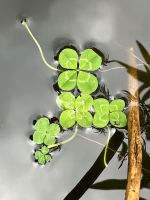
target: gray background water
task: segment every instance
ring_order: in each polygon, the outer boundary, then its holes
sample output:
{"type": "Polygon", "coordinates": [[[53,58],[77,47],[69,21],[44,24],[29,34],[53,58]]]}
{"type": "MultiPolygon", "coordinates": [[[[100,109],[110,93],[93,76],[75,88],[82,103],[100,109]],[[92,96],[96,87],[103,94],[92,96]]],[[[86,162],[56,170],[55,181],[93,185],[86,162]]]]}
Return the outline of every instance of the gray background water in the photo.
{"type": "MultiPolygon", "coordinates": [[[[54,159],[44,167],[40,167],[35,164],[32,159],[32,152],[35,146],[27,139],[32,131],[32,121],[39,114],[46,114],[50,116],[57,115],[58,111],[55,100],[57,95],[52,88],[53,80],[55,73],[49,70],[43,63],[36,48],[25,30],[16,20],[18,15],[26,15],[30,17],[31,21],[30,27],[39,40],[50,63],[56,65],[53,58],[59,48],[67,44],[75,44],[81,51],[87,44],[92,43],[109,54],[110,59],[119,59],[126,62],[128,61],[127,49],[134,46],[138,55],[139,53],[135,44],[136,39],[140,40],[150,51],[150,28],[149,23],[150,15],[149,11],[150,5],[150,0],[92,0],[26,0],[0,0],[0,155],[0,200],[41,200],[45,199],[56,200],[61,200],[77,183],[94,162],[102,149],[102,147],[84,140],[78,136],[70,143],[63,146],[61,151],[54,154],[54,159]]],[[[103,73],[102,80],[104,80],[112,95],[124,89],[127,89],[127,74],[125,68],[103,73]]],[[[88,190],[81,199],[84,200],[109,200],[124,199],[124,191],[108,191],[88,190]]],[[[108,167],[97,180],[101,181],[110,178],[125,178],[127,169],[127,161],[119,171],[118,168],[119,164],[116,157],[110,162],[108,167]]],[[[81,133],[88,137],[104,143],[106,142],[106,136],[95,134],[90,135],[90,132],[87,130],[81,133]]],[[[141,194],[148,199],[150,195],[148,190],[142,190],[141,194]]],[[[109,64],[106,68],[118,66],[115,64],[109,64]]]]}

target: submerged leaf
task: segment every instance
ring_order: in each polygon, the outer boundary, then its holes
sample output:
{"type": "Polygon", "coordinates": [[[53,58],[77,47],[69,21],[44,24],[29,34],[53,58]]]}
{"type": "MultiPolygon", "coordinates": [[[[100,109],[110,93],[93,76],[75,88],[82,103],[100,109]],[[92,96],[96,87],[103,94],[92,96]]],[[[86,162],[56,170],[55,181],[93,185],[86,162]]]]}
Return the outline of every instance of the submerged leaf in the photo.
{"type": "Polygon", "coordinates": [[[65,128],[69,128],[73,126],[75,123],[75,111],[73,110],[66,110],[62,112],[59,119],[61,126],[65,128]]]}
{"type": "Polygon", "coordinates": [[[126,126],[127,124],[127,118],[125,114],[123,112],[119,111],[115,111],[115,112],[110,113],[110,123],[114,126],[121,128],[126,126]]]}
{"type": "Polygon", "coordinates": [[[76,86],[77,76],[77,72],[74,70],[69,70],[68,72],[68,70],[63,72],[59,75],[58,80],[58,85],[60,88],[60,89],[68,91],[74,89],[76,86]]]}
{"type": "Polygon", "coordinates": [[[70,92],[64,92],[58,96],[56,101],[58,106],[62,109],[65,110],[70,109],[68,110],[74,109],[75,100],[75,96],[70,92]]]}
{"type": "Polygon", "coordinates": [[[98,85],[98,81],[96,77],[92,74],[87,72],[82,72],[80,71],[78,75],[77,82],[78,89],[83,93],[87,94],[91,94],[92,93],[97,89],[98,85]]]}
{"type": "Polygon", "coordinates": [[[79,64],[79,68],[82,70],[94,71],[100,68],[102,63],[102,59],[96,52],[91,49],[87,49],[81,53],[79,64]]]}
{"type": "Polygon", "coordinates": [[[91,127],[93,120],[93,119],[92,115],[88,112],[77,112],[76,115],[76,120],[78,124],[82,127],[86,128],[91,127]]]}
{"type": "Polygon", "coordinates": [[[59,62],[62,67],[66,69],[75,69],[77,68],[78,56],[77,52],[75,50],[68,48],[66,48],[62,50],[59,55],[59,62]]]}
{"type": "Polygon", "coordinates": [[[80,111],[84,112],[88,111],[92,106],[93,104],[93,100],[92,96],[91,96],[87,94],[83,94],[82,96],[78,96],[75,102],[75,107],[77,111],[82,112],[80,111]]]}

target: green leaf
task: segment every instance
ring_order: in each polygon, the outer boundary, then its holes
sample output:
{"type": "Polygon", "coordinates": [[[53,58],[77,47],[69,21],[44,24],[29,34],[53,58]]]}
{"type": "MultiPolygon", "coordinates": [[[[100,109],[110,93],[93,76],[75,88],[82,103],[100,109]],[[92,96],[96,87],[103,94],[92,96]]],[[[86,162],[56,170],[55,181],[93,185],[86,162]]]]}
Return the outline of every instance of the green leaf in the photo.
{"type": "Polygon", "coordinates": [[[86,128],[91,127],[93,120],[93,119],[92,115],[88,112],[77,112],[76,115],[76,120],[78,124],[82,127],[86,128]]]}
{"type": "Polygon", "coordinates": [[[83,93],[90,94],[92,93],[97,89],[98,85],[98,81],[96,77],[92,74],[85,72],[79,72],[77,80],[77,85],[79,90],[83,93]]]}
{"type": "Polygon", "coordinates": [[[102,115],[108,115],[109,113],[109,101],[107,99],[101,98],[97,98],[99,99],[94,100],[94,109],[96,113],[100,113],[102,115]]]}
{"type": "Polygon", "coordinates": [[[46,163],[45,156],[43,155],[38,159],[38,163],[41,165],[44,165],[46,163]]]}
{"type": "Polygon", "coordinates": [[[53,123],[51,124],[50,124],[49,128],[47,130],[47,134],[48,134],[52,137],[56,137],[60,132],[60,126],[57,124],[53,123]]]}
{"type": "Polygon", "coordinates": [[[63,92],[62,94],[58,96],[56,100],[57,104],[59,107],[60,108],[64,110],[70,109],[68,110],[74,109],[75,99],[74,95],[70,92],[63,92]]]}
{"type": "Polygon", "coordinates": [[[67,128],[68,128],[72,127],[75,123],[75,111],[73,110],[66,110],[61,113],[59,121],[62,127],[67,128]]]}
{"type": "Polygon", "coordinates": [[[115,99],[117,100],[113,100],[110,104],[109,108],[110,112],[117,111],[122,111],[125,107],[125,101],[121,99],[115,99]]]}
{"type": "Polygon", "coordinates": [[[35,129],[38,131],[46,131],[46,129],[47,129],[49,125],[49,121],[48,118],[44,117],[43,117],[39,119],[38,119],[35,125],[35,129]]]}
{"type": "Polygon", "coordinates": [[[45,159],[47,163],[48,162],[53,159],[52,158],[50,155],[45,155],[45,159]]]}
{"type": "Polygon", "coordinates": [[[44,135],[45,136],[42,132],[36,131],[35,131],[33,135],[33,141],[37,144],[42,144],[44,139],[44,135]]]}
{"type": "Polygon", "coordinates": [[[47,134],[44,139],[44,144],[47,145],[52,145],[56,143],[56,141],[55,137],[51,136],[52,135],[47,134]]]}
{"type": "Polygon", "coordinates": [[[47,146],[43,146],[41,149],[41,151],[43,154],[47,154],[49,152],[49,148],[47,146]]]}
{"type": "Polygon", "coordinates": [[[103,128],[107,126],[109,122],[109,115],[108,114],[104,114],[96,113],[94,116],[94,118],[93,123],[95,127],[99,128],[103,128]]]}
{"type": "Polygon", "coordinates": [[[89,110],[92,106],[93,104],[93,100],[92,96],[91,96],[87,94],[83,94],[82,96],[78,96],[75,102],[75,107],[77,111],[81,112],[85,112],[89,110]]]}
{"type": "Polygon", "coordinates": [[[74,50],[69,48],[65,48],[67,49],[62,50],[59,55],[59,62],[62,67],[66,69],[75,69],[77,68],[78,56],[77,52],[74,50]]]}
{"type": "Polygon", "coordinates": [[[94,71],[100,68],[102,63],[102,59],[96,52],[91,49],[87,49],[81,53],[80,60],[79,68],[83,70],[94,71]]]}
{"type": "Polygon", "coordinates": [[[110,122],[113,126],[121,128],[126,126],[127,124],[127,118],[125,114],[126,113],[124,113],[120,111],[117,111],[110,113],[110,122]]]}
{"type": "Polygon", "coordinates": [[[44,155],[39,151],[36,151],[34,154],[35,159],[37,160],[42,156],[44,155]]]}
{"type": "Polygon", "coordinates": [[[63,72],[59,75],[58,80],[58,85],[60,88],[60,89],[68,91],[74,89],[76,86],[77,76],[77,72],[73,70],[68,71],[68,70],[63,72]]]}

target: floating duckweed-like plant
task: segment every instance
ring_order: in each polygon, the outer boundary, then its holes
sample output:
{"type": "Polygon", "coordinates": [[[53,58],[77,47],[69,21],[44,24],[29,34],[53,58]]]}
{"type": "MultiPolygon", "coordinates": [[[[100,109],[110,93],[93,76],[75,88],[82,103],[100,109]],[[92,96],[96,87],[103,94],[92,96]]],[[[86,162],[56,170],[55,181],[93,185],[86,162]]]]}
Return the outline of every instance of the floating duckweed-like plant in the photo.
{"type": "Polygon", "coordinates": [[[38,150],[34,154],[35,159],[37,160],[39,164],[43,165],[52,159],[50,153],[53,148],[69,142],[74,138],[77,133],[78,126],[86,128],[93,126],[100,129],[107,128],[108,130],[108,135],[107,142],[104,155],[104,163],[107,167],[106,157],[106,153],[110,136],[110,126],[113,126],[117,128],[121,128],[125,127],[127,123],[127,119],[125,113],[123,112],[125,108],[125,102],[121,99],[117,99],[110,101],[104,98],[98,98],[94,99],[92,95],[98,88],[99,82],[96,76],[97,75],[92,73],[95,72],[99,69],[101,69],[102,63],[102,57],[98,54],[92,49],[87,49],[83,51],[80,55],[74,49],[68,48],[64,48],[59,54],[58,61],[58,65],[60,69],[54,68],[53,66],[49,65],[45,58],[42,50],[38,42],[30,30],[25,20],[23,20],[22,23],[25,27],[37,46],[40,52],[43,62],[51,69],[59,72],[58,77],[58,85],[60,89],[61,93],[56,100],[58,106],[62,111],[59,117],[59,123],[61,124],[51,123],[49,119],[45,117],[38,119],[35,125],[35,130],[33,134],[33,140],[35,144],[40,146],[38,150]],[[75,130],[73,135],[68,139],[64,141],[57,143],[56,139],[61,130],[60,125],[64,130],[75,126],[75,130]],[[76,87],[80,93],[74,96],[72,92],[76,87]]]}

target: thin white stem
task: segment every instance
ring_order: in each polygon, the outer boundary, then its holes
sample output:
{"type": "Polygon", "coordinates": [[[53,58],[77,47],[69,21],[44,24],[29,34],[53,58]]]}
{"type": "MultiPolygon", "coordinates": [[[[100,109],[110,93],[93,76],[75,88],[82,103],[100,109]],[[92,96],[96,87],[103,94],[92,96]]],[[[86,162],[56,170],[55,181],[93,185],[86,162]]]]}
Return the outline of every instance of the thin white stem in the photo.
{"type": "Polygon", "coordinates": [[[56,68],[55,68],[49,64],[46,60],[46,59],[44,55],[41,47],[37,40],[32,33],[29,27],[28,28],[28,24],[24,21],[23,20],[22,24],[26,29],[33,40],[39,50],[41,57],[45,65],[49,67],[51,69],[55,71],[61,71],[59,70],[56,68]]]}

